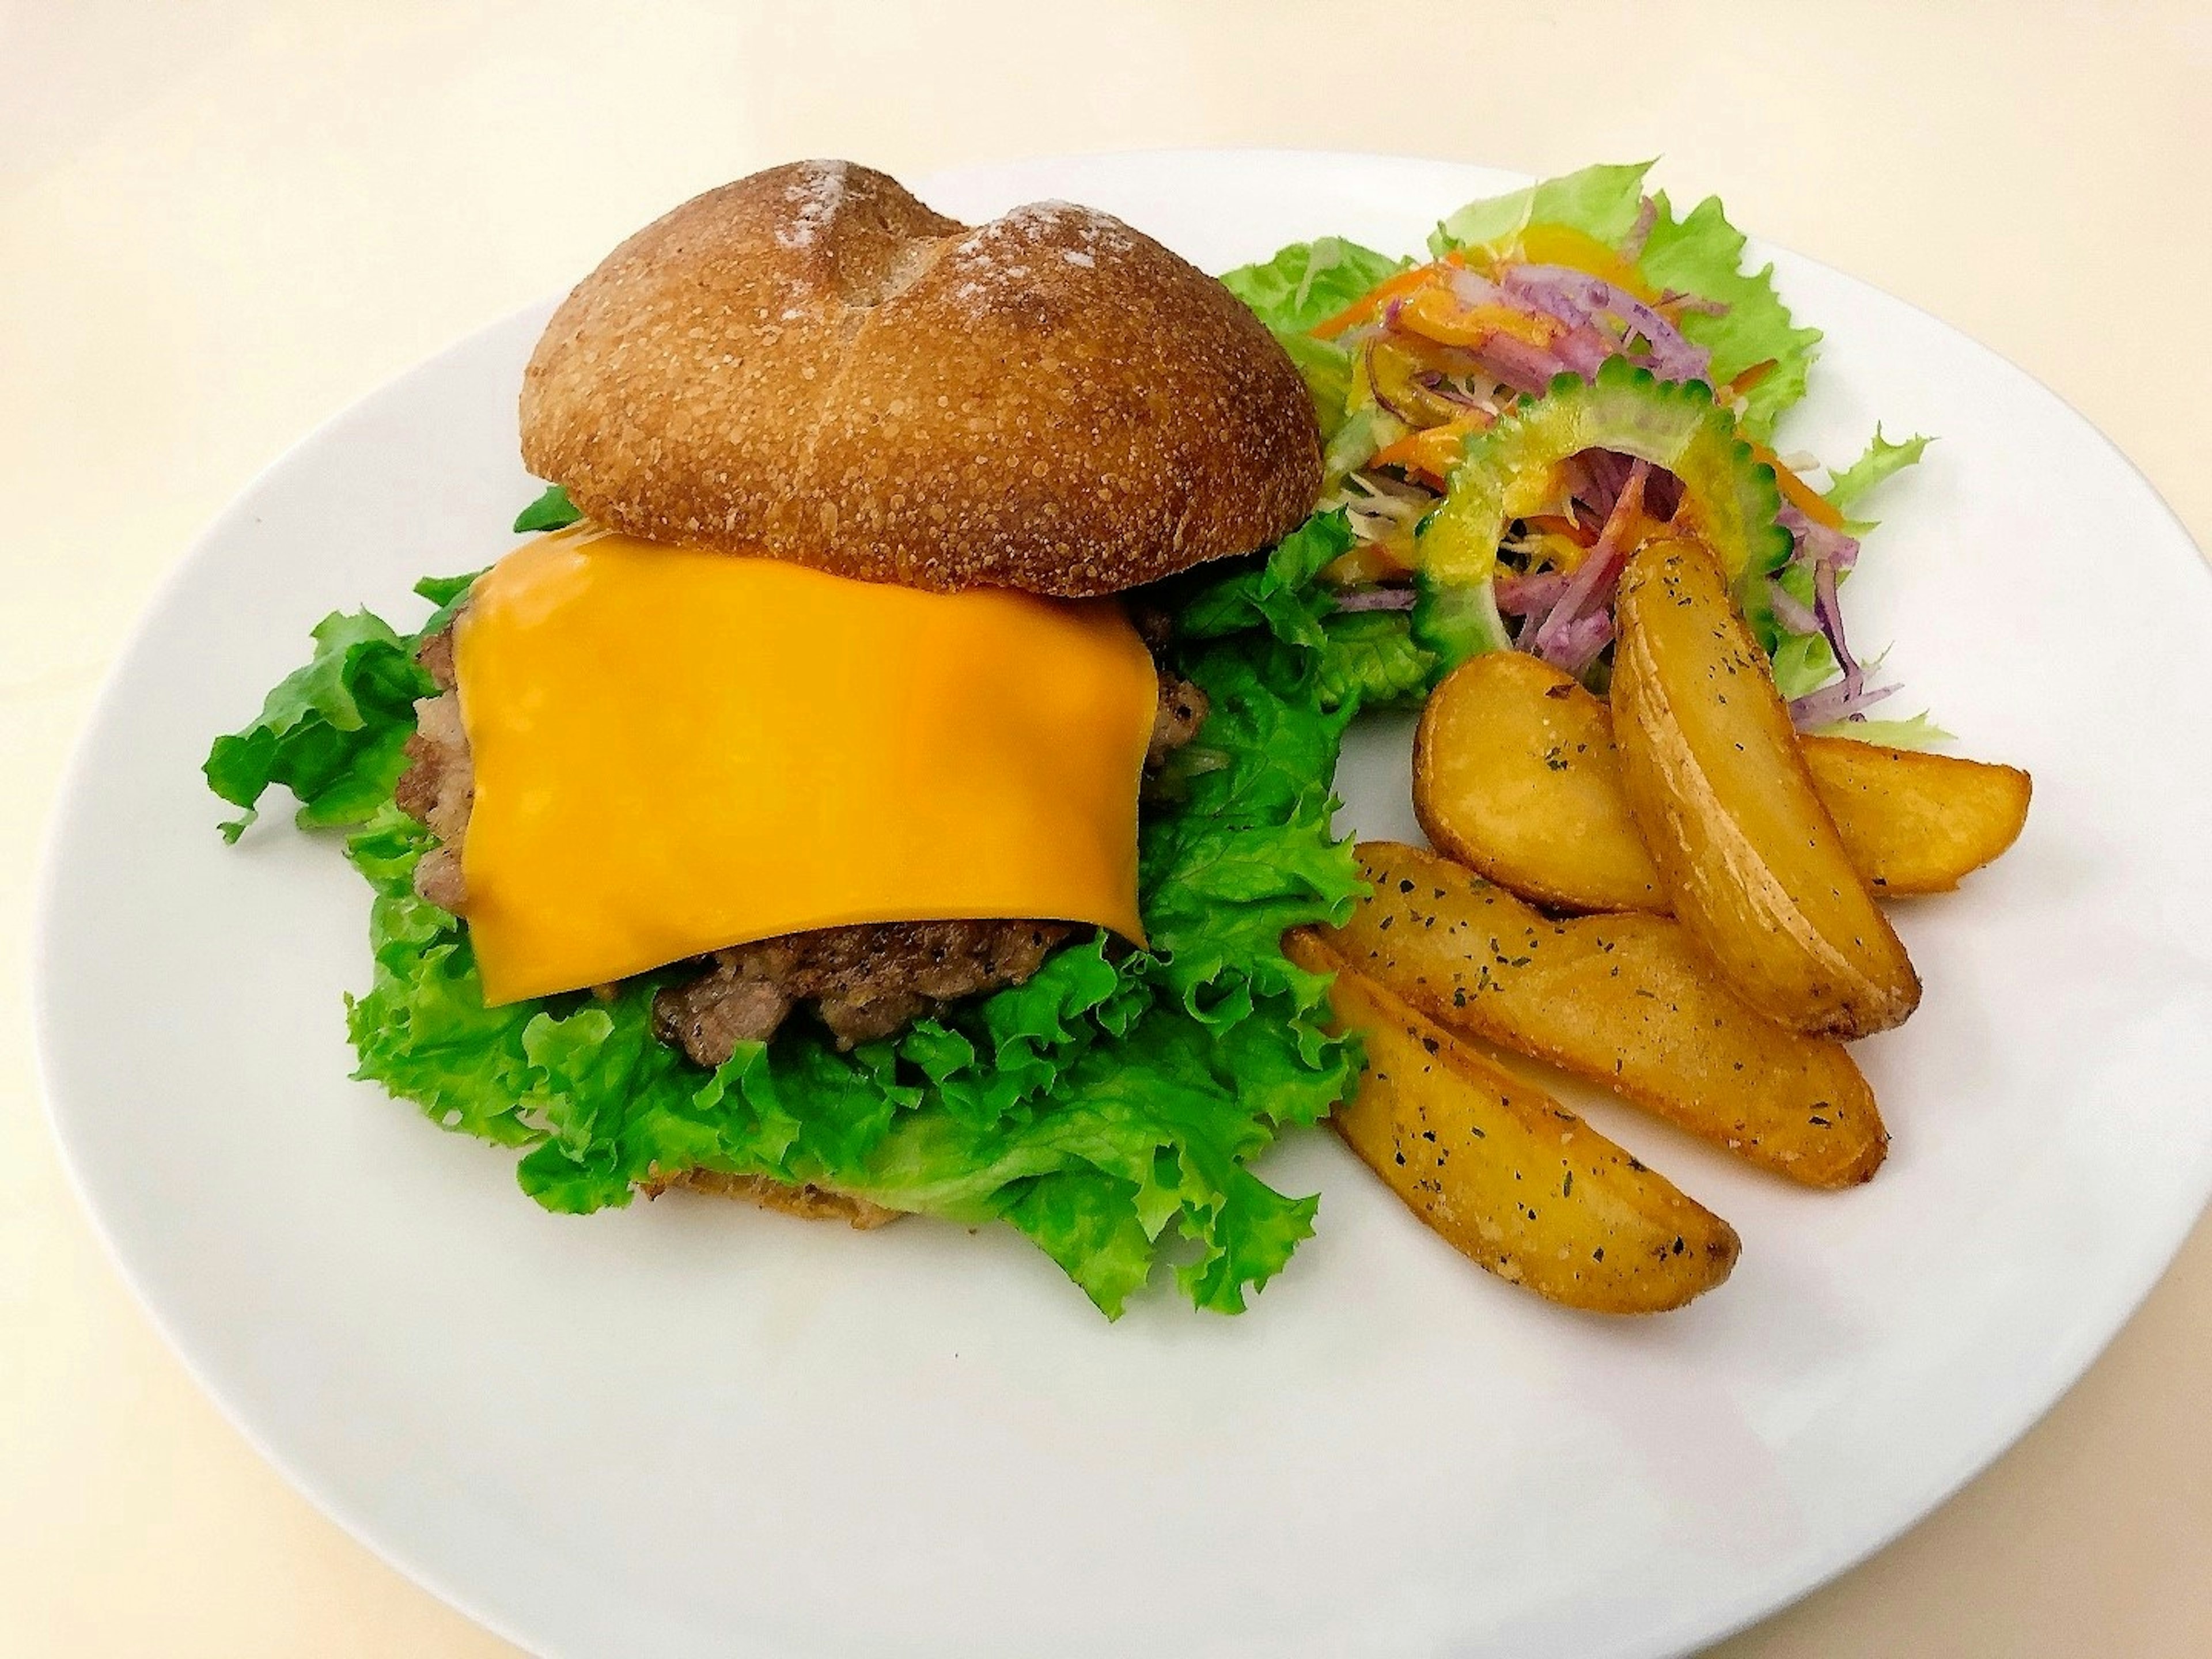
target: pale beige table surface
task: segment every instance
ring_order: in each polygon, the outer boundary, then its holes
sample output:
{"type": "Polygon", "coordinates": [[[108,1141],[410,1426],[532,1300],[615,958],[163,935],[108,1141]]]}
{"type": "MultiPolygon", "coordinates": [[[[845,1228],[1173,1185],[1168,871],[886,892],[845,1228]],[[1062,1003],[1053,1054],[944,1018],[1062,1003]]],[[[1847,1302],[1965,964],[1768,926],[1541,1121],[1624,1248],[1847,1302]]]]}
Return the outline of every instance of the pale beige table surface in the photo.
{"type": "MultiPolygon", "coordinates": [[[[2112,434],[2211,543],[2212,10],[2203,4],[1510,4],[1150,0],[1148,3],[501,4],[484,0],[0,0],[0,1652],[15,1656],[487,1655],[507,1650],[381,1564],[296,1497],[198,1394],[125,1291],[64,1182],[34,1097],[23,962],[35,851],[65,754],[104,669],[159,574],[232,495],[294,438],[406,364],[580,274],[622,234],[696,190],[793,155],[847,155],[904,173],[1012,154],[1153,145],[1271,144],[1428,153],[1537,172],[1664,152],[1663,180],[1679,193],[1722,192],[1739,222],[1941,313],[2042,377],[2112,434]]],[[[2212,1232],[2205,1227],[2089,1377],[2001,1463],[1906,1538],[1806,1602],[1717,1650],[1729,1655],[2203,1655],[2212,1645],[2212,1232]]],[[[2148,665],[2151,697],[2204,696],[2202,664],[2148,665]]],[[[2084,627],[2124,628],[2124,592],[2085,601],[2084,627]]]]}

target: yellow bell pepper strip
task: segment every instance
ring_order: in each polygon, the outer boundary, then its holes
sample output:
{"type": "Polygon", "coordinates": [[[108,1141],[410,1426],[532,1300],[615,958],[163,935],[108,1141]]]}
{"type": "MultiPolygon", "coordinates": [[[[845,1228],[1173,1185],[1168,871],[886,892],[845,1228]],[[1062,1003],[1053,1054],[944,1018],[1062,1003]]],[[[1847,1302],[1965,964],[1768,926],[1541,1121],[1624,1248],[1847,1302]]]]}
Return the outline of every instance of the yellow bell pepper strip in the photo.
{"type": "Polygon", "coordinates": [[[1437,286],[1421,289],[1405,300],[1395,316],[1398,328],[1442,344],[1473,347],[1499,333],[1538,348],[1548,347],[1565,328],[1558,319],[1494,304],[1463,306],[1447,288],[1437,286]]]}
{"type": "Polygon", "coordinates": [[[1391,338],[1370,341],[1361,353],[1360,375],[1369,396],[1415,429],[1455,422],[1466,411],[1466,405],[1443,396],[1421,382],[1419,376],[1426,364],[1417,351],[1406,349],[1419,343],[1391,338]]]}

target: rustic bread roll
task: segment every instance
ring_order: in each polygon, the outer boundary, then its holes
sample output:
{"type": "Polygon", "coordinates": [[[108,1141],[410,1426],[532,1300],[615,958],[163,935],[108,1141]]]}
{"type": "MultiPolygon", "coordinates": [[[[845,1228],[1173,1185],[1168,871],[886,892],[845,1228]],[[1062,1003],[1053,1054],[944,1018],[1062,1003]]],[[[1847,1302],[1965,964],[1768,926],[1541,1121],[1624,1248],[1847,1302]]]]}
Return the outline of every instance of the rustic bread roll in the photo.
{"type": "Polygon", "coordinates": [[[994,585],[1073,597],[1114,592],[1275,541],[1311,511],[1321,484],[1319,433],[1298,374],[1265,328],[1219,283],[1113,217],[1061,203],[1034,204],[973,230],[930,210],[887,175],[839,161],[807,161],[768,170],[695,198],[628,240],[574,290],[553,317],[528,366],[520,402],[524,460],[594,520],[648,539],[787,558],[849,576],[940,589],[994,585]]]}

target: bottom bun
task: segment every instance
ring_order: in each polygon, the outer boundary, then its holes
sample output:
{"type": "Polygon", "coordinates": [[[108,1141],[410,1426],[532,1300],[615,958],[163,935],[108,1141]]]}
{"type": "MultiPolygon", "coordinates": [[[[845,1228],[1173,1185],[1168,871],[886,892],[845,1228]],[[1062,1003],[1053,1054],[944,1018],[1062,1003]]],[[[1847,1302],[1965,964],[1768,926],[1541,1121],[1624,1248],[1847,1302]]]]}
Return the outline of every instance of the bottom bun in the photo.
{"type": "Polygon", "coordinates": [[[811,1184],[790,1184],[759,1176],[736,1175],[704,1169],[695,1169],[643,1183],[641,1189],[649,1200],[672,1189],[684,1189],[750,1201],[762,1206],[811,1219],[844,1219],[854,1229],[873,1230],[899,1218],[902,1212],[849,1194],[811,1184]]]}

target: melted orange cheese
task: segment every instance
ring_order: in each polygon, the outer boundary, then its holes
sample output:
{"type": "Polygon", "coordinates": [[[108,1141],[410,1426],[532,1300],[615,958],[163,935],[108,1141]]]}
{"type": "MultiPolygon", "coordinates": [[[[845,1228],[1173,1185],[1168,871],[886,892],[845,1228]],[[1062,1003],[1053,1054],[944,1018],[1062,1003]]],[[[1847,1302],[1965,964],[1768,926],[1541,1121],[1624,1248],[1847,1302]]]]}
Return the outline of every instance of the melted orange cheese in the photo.
{"type": "Polygon", "coordinates": [[[727,945],[799,930],[860,922],[1027,917],[1097,924],[1142,942],[1137,891],[1137,791],[1158,697],[1151,658],[1117,603],[1057,601],[988,589],[950,595],[843,579],[784,562],[664,546],[587,530],[550,535],[513,553],[478,581],[456,631],[456,666],[477,789],[463,854],[470,933],[490,1004],[599,984],[727,945]]]}

